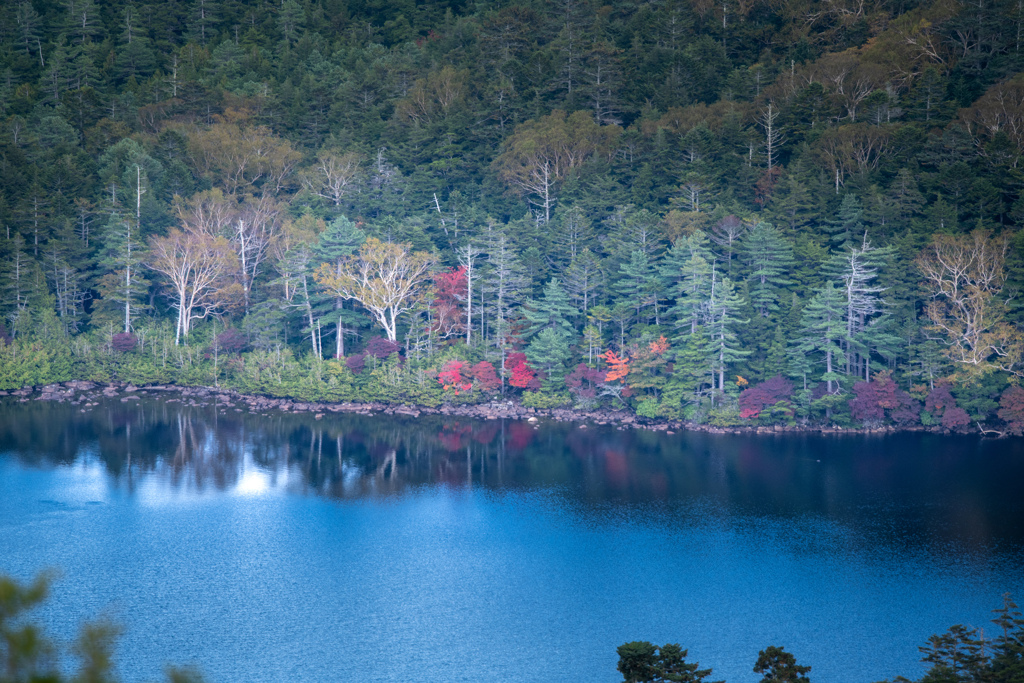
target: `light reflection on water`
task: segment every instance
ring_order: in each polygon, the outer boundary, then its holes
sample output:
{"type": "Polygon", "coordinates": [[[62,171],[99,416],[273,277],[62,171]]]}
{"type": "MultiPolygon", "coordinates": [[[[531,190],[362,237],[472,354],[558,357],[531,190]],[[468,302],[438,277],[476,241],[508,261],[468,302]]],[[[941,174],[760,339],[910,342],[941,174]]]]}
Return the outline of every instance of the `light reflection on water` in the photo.
{"type": "Polygon", "coordinates": [[[60,566],[64,576],[44,617],[65,635],[82,618],[109,609],[128,626],[119,661],[129,680],[155,679],[165,661],[197,661],[213,680],[617,681],[615,647],[628,639],[679,642],[719,677],[738,683],[758,679],[750,670],[759,648],[783,644],[812,668],[815,683],[873,681],[899,674],[919,676],[917,645],[956,622],[984,625],[1003,591],[1024,592],[1024,514],[1019,493],[1024,467],[1022,443],[915,435],[865,437],[669,435],[551,424],[431,418],[283,415],[256,416],[145,400],[135,403],[107,402],[88,414],[66,405],[5,404],[0,415],[0,570],[26,577],[41,566],[60,566]]]}

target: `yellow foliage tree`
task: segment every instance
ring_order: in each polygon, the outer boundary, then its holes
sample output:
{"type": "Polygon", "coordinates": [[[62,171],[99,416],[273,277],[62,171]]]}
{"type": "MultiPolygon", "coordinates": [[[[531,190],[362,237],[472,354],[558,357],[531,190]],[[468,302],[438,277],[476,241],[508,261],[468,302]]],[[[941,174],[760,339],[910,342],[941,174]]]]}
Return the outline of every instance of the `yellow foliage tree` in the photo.
{"type": "Polygon", "coordinates": [[[555,185],[572,170],[580,166],[595,154],[611,152],[621,133],[621,128],[615,125],[601,126],[586,111],[577,111],[567,116],[564,111],[556,110],[550,114],[521,124],[507,141],[504,150],[494,162],[500,177],[517,193],[527,197],[529,202],[543,211],[545,222],[549,221],[555,198],[555,185]]]}
{"type": "Polygon", "coordinates": [[[374,238],[369,238],[360,249],[359,253],[342,261],[340,265],[324,264],[314,274],[314,279],[334,297],[355,300],[368,310],[385,332],[390,341],[397,342],[397,321],[400,315],[412,309],[418,301],[422,286],[435,260],[433,256],[424,252],[410,252],[410,244],[386,243],[374,238]]]}

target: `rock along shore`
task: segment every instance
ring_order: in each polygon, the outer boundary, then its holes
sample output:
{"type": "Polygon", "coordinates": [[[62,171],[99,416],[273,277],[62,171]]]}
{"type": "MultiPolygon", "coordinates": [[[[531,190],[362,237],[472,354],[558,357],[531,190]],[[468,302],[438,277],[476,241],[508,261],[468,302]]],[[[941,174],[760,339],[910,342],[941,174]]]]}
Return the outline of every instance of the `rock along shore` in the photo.
{"type": "Polygon", "coordinates": [[[117,382],[102,384],[86,381],[71,381],[63,383],[0,392],[0,396],[17,397],[18,401],[51,401],[81,406],[82,413],[97,405],[101,398],[111,399],[118,398],[125,403],[138,400],[143,396],[165,396],[165,402],[193,406],[213,406],[224,411],[246,412],[262,414],[272,411],[291,413],[311,413],[319,420],[329,413],[341,413],[399,415],[415,418],[425,415],[457,416],[485,420],[508,419],[535,421],[542,417],[561,422],[578,422],[581,429],[594,425],[606,425],[624,429],[631,428],[662,432],[690,431],[723,434],[823,433],[828,434],[879,434],[905,431],[951,433],[941,428],[918,425],[908,427],[848,428],[833,426],[789,425],[717,426],[673,420],[650,420],[624,410],[601,410],[589,411],[566,408],[541,409],[529,408],[509,400],[469,405],[449,405],[433,407],[375,402],[305,402],[292,399],[243,394],[234,390],[212,387],[185,387],[169,384],[138,386],[117,382]]]}

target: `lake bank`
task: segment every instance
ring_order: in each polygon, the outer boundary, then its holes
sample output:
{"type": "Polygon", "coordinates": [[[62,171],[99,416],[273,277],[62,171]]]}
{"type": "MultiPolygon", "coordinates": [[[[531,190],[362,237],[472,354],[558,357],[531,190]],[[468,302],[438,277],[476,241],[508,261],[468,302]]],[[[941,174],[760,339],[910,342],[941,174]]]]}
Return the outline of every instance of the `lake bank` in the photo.
{"type": "MultiPolygon", "coordinates": [[[[309,402],[287,397],[271,397],[244,393],[230,388],[163,384],[137,386],[123,382],[100,383],[82,380],[72,381],[0,392],[0,397],[13,396],[23,401],[34,400],[65,402],[82,405],[100,397],[120,397],[124,402],[151,392],[160,395],[176,392],[194,405],[217,405],[232,409],[244,408],[255,413],[273,410],[297,413],[312,413],[318,418],[329,413],[403,415],[415,418],[424,415],[446,415],[486,420],[503,419],[534,420],[545,418],[560,422],[579,422],[581,429],[591,425],[641,429],[659,432],[689,431],[716,434],[772,434],[795,433],[846,434],[889,434],[903,432],[954,433],[938,425],[926,426],[921,424],[901,426],[855,427],[791,424],[722,426],[682,421],[644,418],[628,410],[583,410],[572,408],[532,408],[511,400],[472,404],[429,406],[375,402],[309,402]]],[[[1002,432],[981,430],[979,436],[1005,438],[1002,432]]]]}

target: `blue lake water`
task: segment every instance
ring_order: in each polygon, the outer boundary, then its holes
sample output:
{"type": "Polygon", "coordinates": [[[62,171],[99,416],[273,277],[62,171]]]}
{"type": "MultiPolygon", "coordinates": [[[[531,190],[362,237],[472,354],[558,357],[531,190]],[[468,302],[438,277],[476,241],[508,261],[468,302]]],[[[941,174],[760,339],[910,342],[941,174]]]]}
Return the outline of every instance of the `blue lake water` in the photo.
{"type": "Polygon", "coordinates": [[[1024,598],[1024,442],[917,434],[873,436],[659,434],[562,424],[341,415],[255,415],[146,397],[134,402],[108,401],[88,410],[39,402],[0,404],[0,571],[26,579],[45,566],[60,569],[52,599],[38,614],[59,636],[70,639],[81,620],[105,613],[125,625],[117,656],[121,673],[129,681],[158,679],[166,662],[197,664],[210,681],[618,681],[616,647],[626,641],[680,642],[697,661],[731,683],[753,683],[756,654],[767,645],[782,645],[811,669],[814,683],[862,683],[923,674],[917,646],[955,623],[986,626],[1005,591],[1024,598]]]}

